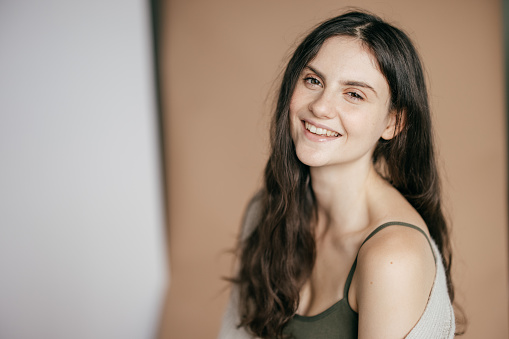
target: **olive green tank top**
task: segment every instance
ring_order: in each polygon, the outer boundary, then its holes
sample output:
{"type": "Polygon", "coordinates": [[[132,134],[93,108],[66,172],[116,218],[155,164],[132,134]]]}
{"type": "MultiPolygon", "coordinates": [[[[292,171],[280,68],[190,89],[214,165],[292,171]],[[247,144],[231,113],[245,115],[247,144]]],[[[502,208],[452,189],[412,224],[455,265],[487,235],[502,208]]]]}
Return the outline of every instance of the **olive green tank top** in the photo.
{"type": "MultiPolygon", "coordinates": [[[[358,315],[350,306],[348,299],[348,292],[357,263],[357,256],[348,274],[343,293],[343,298],[324,311],[314,316],[303,316],[296,314],[288,323],[284,329],[284,334],[291,335],[291,338],[298,339],[326,339],[335,338],[354,339],[358,337],[358,315]]],[[[388,222],[376,228],[363,242],[361,246],[379,231],[389,226],[396,225],[413,228],[423,233],[430,244],[434,257],[435,253],[428,237],[423,230],[413,225],[401,222],[388,222]]]]}

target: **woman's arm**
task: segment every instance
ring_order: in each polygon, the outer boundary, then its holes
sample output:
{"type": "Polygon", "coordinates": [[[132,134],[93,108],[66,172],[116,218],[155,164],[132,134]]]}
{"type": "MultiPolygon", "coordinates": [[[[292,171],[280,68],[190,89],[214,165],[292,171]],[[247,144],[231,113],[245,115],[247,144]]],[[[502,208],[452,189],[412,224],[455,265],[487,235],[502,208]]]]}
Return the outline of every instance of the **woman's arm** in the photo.
{"type": "MultiPolygon", "coordinates": [[[[220,331],[217,339],[254,339],[244,328],[236,328],[240,322],[239,309],[239,294],[237,285],[232,284],[229,302],[224,314],[220,331]]],[[[241,230],[239,236],[239,241],[244,241],[251,233],[254,229],[260,217],[260,201],[261,193],[257,193],[250,201],[244,214],[241,230]]],[[[235,272],[237,272],[238,262],[237,260],[235,267],[236,266],[235,272]]]]}
{"type": "Polygon", "coordinates": [[[376,338],[383,339],[404,338],[411,330],[419,320],[425,309],[435,277],[435,264],[432,250],[426,239],[421,233],[409,228],[396,227],[387,229],[376,235],[361,248],[358,259],[358,264],[354,280],[356,305],[359,315],[359,339],[376,338]]]}
{"type": "Polygon", "coordinates": [[[238,311],[238,291],[237,286],[233,285],[228,305],[224,314],[220,331],[218,335],[218,339],[254,339],[244,328],[239,328],[237,327],[240,322],[238,311]]]}

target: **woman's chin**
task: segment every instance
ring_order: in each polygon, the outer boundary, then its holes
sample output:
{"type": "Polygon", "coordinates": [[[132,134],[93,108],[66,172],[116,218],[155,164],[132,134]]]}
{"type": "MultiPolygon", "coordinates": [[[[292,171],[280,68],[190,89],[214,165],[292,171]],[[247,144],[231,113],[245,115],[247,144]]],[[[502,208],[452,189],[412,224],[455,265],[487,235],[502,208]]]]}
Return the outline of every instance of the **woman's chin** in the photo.
{"type": "Polygon", "coordinates": [[[327,157],[320,156],[320,155],[315,153],[313,154],[309,154],[302,152],[297,152],[297,156],[300,161],[304,164],[310,167],[319,167],[329,165],[330,161],[331,160],[327,157]]]}

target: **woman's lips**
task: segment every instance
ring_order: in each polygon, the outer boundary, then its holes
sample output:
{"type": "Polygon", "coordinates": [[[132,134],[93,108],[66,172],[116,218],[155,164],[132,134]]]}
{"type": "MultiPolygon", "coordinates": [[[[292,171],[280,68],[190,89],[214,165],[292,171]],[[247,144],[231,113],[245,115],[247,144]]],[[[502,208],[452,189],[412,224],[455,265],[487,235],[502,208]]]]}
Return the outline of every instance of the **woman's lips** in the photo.
{"type": "Polygon", "coordinates": [[[341,136],[341,134],[337,132],[324,127],[323,125],[315,125],[307,121],[303,120],[303,123],[305,130],[311,134],[321,137],[336,138],[341,136]]]}

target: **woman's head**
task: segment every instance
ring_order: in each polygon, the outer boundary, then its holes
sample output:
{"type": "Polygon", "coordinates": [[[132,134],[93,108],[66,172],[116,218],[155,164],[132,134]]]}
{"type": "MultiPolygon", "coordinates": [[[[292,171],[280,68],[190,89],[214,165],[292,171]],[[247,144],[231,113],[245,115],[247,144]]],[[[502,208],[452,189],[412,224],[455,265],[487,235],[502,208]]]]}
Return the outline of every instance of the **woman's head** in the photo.
{"type": "Polygon", "coordinates": [[[373,160],[378,163],[387,162],[388,173],[384,173],[397,186],[405,186],[404,179],[395,169],[409,161],[407,157],[412,153],[417,154],[421,153],[420,146],[428,147],[431,141],[431,127],[427,93],[421,64],[418,55],[409,38],[400,30],[386,23],[376,16],[361,12],[350,12],[331,19],[319,25],[307,36],[297,48],[288,64],[282,80],[275,117],[273,122],[272,145],[273,149],[293,147],[290,135],[290,123],[288,119],[291,99],[302,71],[309,65],[319,52],[326,41],[334,37],[347,37],[359,41],[373,56],[379,70],[386,80],[389,87],[390,98],[388,107],[389,111],[394,113],[397,137],[387,140],[383,138],[378,142],[373,155],[373,160]]]}
{"type": "Polygon", "coordinates": [[[327,39],[317,54],[302,71],[296,84],[291,98],[289,115],[291,128],[291,133],[298,159],[303,163],[311,167],[357,163],[357,170],[370,168],[373,152],[380,138],[387,140],[393,139],[395,132],[396,112],[390,110],[390,92],[388,84],[384,76],[380,71],[373,53],[358,39],[346,36],[336,36],[327,39]]]}

